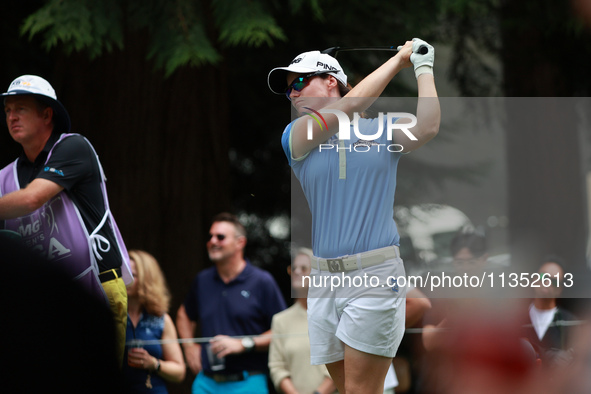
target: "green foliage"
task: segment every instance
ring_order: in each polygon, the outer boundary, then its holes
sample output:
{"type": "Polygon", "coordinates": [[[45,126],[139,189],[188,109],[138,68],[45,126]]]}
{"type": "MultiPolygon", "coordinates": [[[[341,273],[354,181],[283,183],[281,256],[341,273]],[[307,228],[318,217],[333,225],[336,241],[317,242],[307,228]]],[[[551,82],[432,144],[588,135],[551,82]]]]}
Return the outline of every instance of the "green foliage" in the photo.
{"type": "MultiPolygon", "coordinates": [[[[273,2],[265,0],[213,0],[209,1],[187,0],[48,0],[46,4],[26,19],[21,29],[22,34],[28,34],[29,38],[41,34],[46,50],[61,46],[67,53],[85,51],[92,59],[116,48],[123,49],[127,35],[147,32],[148,49],[147,56],[155,61],[157,67],[164,68],[168,76],[179,67],[186,65],[195,66],[217,63],[221,58],[218,47],[244,45],[256,47],[265,45],[271,47],[277,40],[287,40],[273,14],[279,6],[273,2]]],[[[322,14],[318,0],[290,0],[284,6],[292,12],[300,12],[309,5],[314,18],[321,18],[322,14]]]]}
{"type": "Polygon", "coordinates": [[[213,4],[216,25],[219,26],[219,38],[220,42],[232,46],[243,44],[257,47],[265,44],[272,47],[274,39],[285,40],[285,36],[273,17],[263,2],[251,1],[217,0],[213,4]]]}
{"type": "Polygon", "coordinates": [[[206,29],[206,18],[197,7],[198,3],[188,1],[178,0],[173,3],[164,3],[160,1],[138,1],[136,6],[130,14],[140,29],[148,29],[149,35],[148,58],[154,59],[157,67],[164,68],[167,76],[171,75],[177,68],[184,65],[195,66],[217,63],[221,58],[208,36],[206,29]]]}
{"type": "Polygon", "coordinates": [[[21,29],[22,34],[28,33],[30,38],[39,33],[44,33],[44,46],[48,50],[63,43],[67,52],[86,50],[92,59],[102,54],[104,50],[111,51],[114,47],[123,48],[122,19],[121,10],[116,0],[49,0],[46,5],[33,14],[26,18],[21,29]]]}
{"type": "MultiPolygon", "coordinates": [[[[320,21],[324,20],[323,12],[319,0],[291,0],[289,3],[291,13],[296,14],[300,12],[304,9],[307,4],[311,11],[314,18],[320,21]]],[[[323,2],[326,3],[326,1],[323,2]]]]}

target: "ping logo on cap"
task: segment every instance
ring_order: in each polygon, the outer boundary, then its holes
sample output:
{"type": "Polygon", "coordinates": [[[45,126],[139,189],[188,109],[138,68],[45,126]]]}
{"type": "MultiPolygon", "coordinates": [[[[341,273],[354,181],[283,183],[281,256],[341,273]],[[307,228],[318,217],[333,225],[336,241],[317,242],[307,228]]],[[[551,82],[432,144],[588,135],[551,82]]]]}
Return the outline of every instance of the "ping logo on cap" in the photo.
{"type": "Polygon", "coordinates": [[[322,68],[326,70],[333,71],[339,71],[336,67],[323,63],[319,61],[318,61],[316,65],[317,67],[322,68]]]}

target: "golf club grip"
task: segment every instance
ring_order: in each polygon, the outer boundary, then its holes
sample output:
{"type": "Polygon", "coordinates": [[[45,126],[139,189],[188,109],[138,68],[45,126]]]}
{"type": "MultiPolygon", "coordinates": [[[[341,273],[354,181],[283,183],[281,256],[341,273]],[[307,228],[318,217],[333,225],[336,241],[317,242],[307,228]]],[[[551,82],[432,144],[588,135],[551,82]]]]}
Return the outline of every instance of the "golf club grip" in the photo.
{"type": "Polygon", "coordinates": [[[421,45],[419,48],[417,53],[422,54],[423,54],[423,55],[428,53],[428,47],[425,45],[421,45]]]}

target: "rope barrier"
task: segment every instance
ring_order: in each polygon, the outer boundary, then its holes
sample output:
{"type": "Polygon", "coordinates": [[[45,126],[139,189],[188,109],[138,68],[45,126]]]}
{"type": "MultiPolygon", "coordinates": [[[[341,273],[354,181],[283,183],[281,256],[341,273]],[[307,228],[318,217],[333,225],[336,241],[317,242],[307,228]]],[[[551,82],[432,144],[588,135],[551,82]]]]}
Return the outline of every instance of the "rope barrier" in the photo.
{"type": "MultiPolygon", "coordinates": [[[[181,338],[177,339],[155,340],[147,340],[135,339],[127,342],[126,345],[130,346],[139,347],[146,345],[153,345],[173,343],[177,343],[181,344],[186,343],[208,343],[216,337],[200,337],[198,338],[181,338]]],[[[309,333],[300,333],[296,334],[276,334],[254,335],[232,336],[227,336],[235,339],[242,339],[246,337],[255,338],[283,338],[290,337],[307,336],[309,333]]]]}
{"type": "MultiPolygon", "coordinates": [[[[160,345],[164,344],[177,343],[181,344],[186,343],[208,343],[216,337],[200,337],[198,338],[186,338],[157,340],[141,340],[135,339],[127,342],[126,345],[133,347],[140,347],[150,345],[160,345]]],[[[273,339],[295,337],[308,336],[308,333],[297,333],[295,334],[270,334],[250,336],[245,335],[239,336],[229,336],[230,338],[241,339],[246,337],[257,338],[269,338],[273,339]]],[[[405,331],[406,334],[421,334],[425,332],[448,332],[453,330],[450,328],[446,328],[431,327],[427,328],[407,328],[405,331]]],[[[587,323],[586,321],[582,320],[567,321],[562,320],[550,323],[549,327],[568,327],[580,325],[587,323]]],[[[526,324],[521,327],[528,328],[533,327],[533,324],[526,324]]]]}

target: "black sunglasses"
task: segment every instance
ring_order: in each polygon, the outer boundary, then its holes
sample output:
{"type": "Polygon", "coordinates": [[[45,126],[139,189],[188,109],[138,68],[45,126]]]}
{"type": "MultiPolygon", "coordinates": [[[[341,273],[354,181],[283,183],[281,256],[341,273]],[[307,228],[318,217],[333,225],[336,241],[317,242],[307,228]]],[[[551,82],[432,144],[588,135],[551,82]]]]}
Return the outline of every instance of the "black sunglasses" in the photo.
{"type": "Polygon", "coordinates": [[[207,237],[207,241],[211,240],[213,238],[217,238],[217,240],[221,242],[222,241],[226,238],[226,235],[222,234],[210,234],[208,238],[207,237]]]}
{"type": "Polygon", "coordinates": [[[296,77],[289,86],[285,90],[286,97],[291,101],[290,97],[292,90],[299,92],[305,88],[313,77],[319,75],[327,73],[325,72],[317,72],[309,74],[302,76],[296,77]]]}

